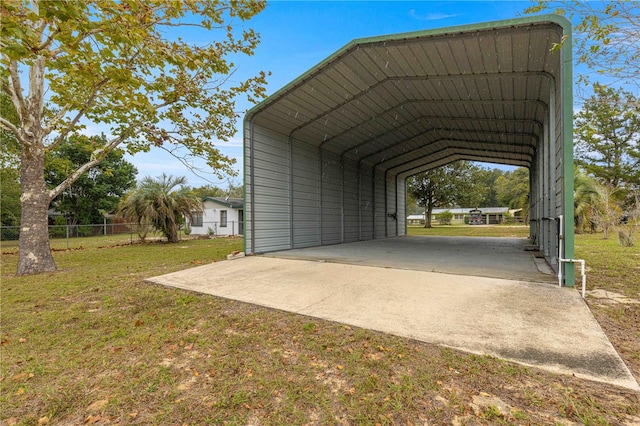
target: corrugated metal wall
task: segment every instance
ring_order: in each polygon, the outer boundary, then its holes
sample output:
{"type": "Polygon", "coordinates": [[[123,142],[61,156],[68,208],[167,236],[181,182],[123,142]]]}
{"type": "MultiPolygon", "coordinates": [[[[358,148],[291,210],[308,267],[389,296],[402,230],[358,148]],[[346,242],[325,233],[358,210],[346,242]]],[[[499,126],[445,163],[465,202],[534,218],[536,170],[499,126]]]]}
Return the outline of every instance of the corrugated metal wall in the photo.
{"type": "Polygon", "coordinates": [[[388,214],[405,217],[404,192],[396,199],[399,187],[405,188],[403,182],[396,184],[396,180],[380,171],[374,171],[372,166],[341,157],[335,153],[323,150],[300,141],[289,141],[287,137],[254,123],[252,127],[253,147],[247,144],[245,151],[253,150],[253,156],[245,163],[246,219],[246,250],[251,253],[257,253],[388,237],[397,235],[398,221],[388,214]]]}
{"type": "Polygon", "coordinates": [[[248,220],[246,230],[253,240],[259,240],[264,252],[290,248],[290,228],[291,224],[290,211],[290,200],[289,145],[287,138],[274,132],[256,126],[251,129],[253,140],[253,147],[246,147],[253,150],[250,162],[246,166],[246,193],[251,195],[245,210],[248,220]]]}
{"type": "Polygon", "coordinates": [[[320,187],[318,179],[319,163],[317,156],[317,148],[304,143],[294,143],[293,148],[293,190],[292,194],[293,230],[293,248],[316,246],[321,244],[320,223],[320,187]]]}

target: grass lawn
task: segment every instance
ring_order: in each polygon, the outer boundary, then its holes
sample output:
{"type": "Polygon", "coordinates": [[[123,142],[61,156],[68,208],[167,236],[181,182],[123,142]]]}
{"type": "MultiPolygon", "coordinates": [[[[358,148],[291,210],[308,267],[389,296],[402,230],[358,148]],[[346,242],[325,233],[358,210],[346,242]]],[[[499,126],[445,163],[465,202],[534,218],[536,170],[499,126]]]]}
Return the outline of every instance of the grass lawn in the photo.
{"type": "Polygon", "coordinates": [[[407,233],[411,235],[452,236],[502,237],[516,237],[529,238],[529,227],[517,225],[476,225],[472,226],[466,225],[453,225],[437,226],[430,228],[424,228],[424,226],[409,226],[407,233]]]}
{"type": "MultiPolygon", "coordinates": [[[[321,425],[372,424],[498,424],[502,425],[545,424],[631,425],[640,422],[640,395],[617,387],[548,373],[484,356],[475,355],[344,325],[176,289],[145,283],[144,278],[223,259],[230,251],[242,249],[242,241],[236,238],[192,240],[175,244],[155,243],[127,245],[83,243],[81,248],[53,252],[60,271],[22,278],[14,275],[17,259],[15,247],[2,244],[1,321],[0,424],[199,424],[317,424],[321,425]]],[[[640,300],[640,292],[634,274],[623,270],[633,258],[637,266],[638,248],[622,249],[595,236],[577,237],[577,255],[585,257],[590,267],[589,288],[602,287],[640,300]]],[[[606,331],[628,332],[628,350],[619,350],[628,363],[638,346],[638,305],[624,304],[610,305],[592,297],[594,309],[606,331]],[[635,314],[635,323],[624,320],[635,314]]],[[[499,227],[501,233],[520,235],[523,230],[499,227]]],[[[640,359],[631,367],[640,374],[640,359]]]]}

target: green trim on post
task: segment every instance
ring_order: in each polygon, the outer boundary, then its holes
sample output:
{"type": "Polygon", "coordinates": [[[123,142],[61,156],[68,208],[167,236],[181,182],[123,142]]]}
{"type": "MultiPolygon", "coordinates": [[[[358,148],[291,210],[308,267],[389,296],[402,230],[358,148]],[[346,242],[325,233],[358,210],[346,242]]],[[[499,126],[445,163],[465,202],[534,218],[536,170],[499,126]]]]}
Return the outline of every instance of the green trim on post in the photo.
{"type": "MultiPolygon", "coordinates": [[[[564,204],[564,259],[574,259],[574,178],[573,155],[573,87],[572,54],[572,32],[571,23],[567,20],[559,22],[563,29],[565,39],[562,44],[561,53],[562,79],[561,77],[563,112],[563,142],[564,204]]],[[[575,263],[564,263],[564,286],[575,287],[575,263]]]]}
{"type": "Polygon", "coordinates": [[[246,169],[247,165],[245,162],[246,158],[247,146],[246,122],[243,121],[243,149],[242,153],[243,159],[243,168],[242,172],[243,186],[243,244],[243,250],[246,256],[247,253],[246,220],[247,215],[246,213],[247,209],[246,178],[246,169]]]}

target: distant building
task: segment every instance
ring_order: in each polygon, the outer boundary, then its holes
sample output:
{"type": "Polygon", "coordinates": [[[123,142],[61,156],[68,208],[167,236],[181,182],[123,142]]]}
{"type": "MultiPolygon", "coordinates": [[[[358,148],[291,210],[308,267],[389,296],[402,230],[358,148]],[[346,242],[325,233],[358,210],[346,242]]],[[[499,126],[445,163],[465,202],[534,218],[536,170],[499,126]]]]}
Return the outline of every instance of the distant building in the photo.
{"type": "Polygon", "coordinates": [[[244,203],[242,198],[231,198],[205,197],[203,200],[203,210],[194,212],[189,224],[192,235],[211,235],[220,236],[243,235],[244,231],[244,203]]]}
{"type": "MultiPolygon", "coordinates": [[[[484,207],[479,209],[473,208],[434,208],[432,212],[432,220],[435,224],[438,215],[446,211],[448,211],[453,214],[452,224],[469,223],[469,217],[472,213],[475,220],[475,224],[500,224],[505,221],[505,217],[509,215],[509,207],[484,207]]],[[[420,214],[418,215],[411,215],[407,216],[407,223],[411,225],[425,224],[425,214],[420,214]]]]}

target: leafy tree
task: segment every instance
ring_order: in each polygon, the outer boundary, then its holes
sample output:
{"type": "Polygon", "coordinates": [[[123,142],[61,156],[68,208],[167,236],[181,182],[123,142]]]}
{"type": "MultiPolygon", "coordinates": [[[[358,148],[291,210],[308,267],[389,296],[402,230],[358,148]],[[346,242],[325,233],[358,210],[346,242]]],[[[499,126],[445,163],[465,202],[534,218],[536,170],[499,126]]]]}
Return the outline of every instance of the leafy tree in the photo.
{"type": "Polygon", "coordinates": [[[16,170],[11,168],[0,168],[0,214],[1,224],[4,226],[19,226],[20,213],[21,209],[20,204],[20,185],[18,179],[18,174],[16,170]]]}
{"type": "MultiPolygon", "coordinates": [[[[19,169],[20,147],[16,138],[13,133],[7,130],[3,127],[0,127],[0,168],[5,169],[9,168],[17,171],[19,169]]],[[[16,110],[9,96],[1,90],[0,92],[0,112],[2,119],[7,121],[15,126],[19,125],[20,119],[16,110]]]]}
{"type": "Polygon", "coordinates": [[[433,207],[451,207],[455,205],[478,206],[486,194],[486,188],[479,179],[482,168],[466,161],[458,161],[442,167],[418,174],[410,178],[407,183],[408,192],[420,206],[425,207],[425,227],[430,229],[433,207]]]}
{"type": "Polygon", "coordinates": [[[594,215],[597,212],[602,201],[598,183],[578,167],[574,167],[574,221],[576,233],[589,232],[593,231],[596,226],[594,215]]]}
{"type": "MultiPolygon", "coordinates": [[[[124,159],[124,151],[120,149],[115,149],[108,153],[103,161],[85,173],[53,200],[52,206],[61,213],[73,224],[92,224],[102,222],[104,212],[110,212],[116,209],[121,196],[134,186],[137,170],[133,165],[124,159]]],[[[96,137],[74,136],[62,142],[56,151],[49,154],[45,160],[45,180],[50,187],[56,187],[81,165],[89,162],[93,152],[105,143],[105,135],[96,137]]]]}
{"type": "Polygon", "coordinates": [[[479,173],[479,178],[483,183],[486,188],[486,193],[484,198],[481,203],[477,204],[476,207],[495,207],[499,205],[497,190],[497,185],[496,183],[497,179],[505,174],[502,170],[496,168],[494,169],[482,169],[479,173]]]}
{"type": "Polygon", "coordinates": [[[500,176],[496,180],[496,196],[499,203],[512,209],[522,209],[526,218],[529,212],[529,170],[523,166],[515,170],[507,172],[500,176]]]}
{"type": "Polygon", "coordinates": [[[594,176],[604,184],[615,188],[620,187],[631,189],[640,187],[640,102],[630,93],[598,85],[594,85],[594,95],[587,99],[582,108],[575,116],[575,140],[576,162],[590,174],[594,176]]]}
{"type": "MultiPolygon", "coordinates": [[[[20,194],[19,171],[18,167],[19,161],[19,146],[14,134],[0,127],[0,214],[1,224],[5,226],[15,226],[19,225],[21,212],[20,199],[20,194]]],[[[16,126],[19,122],[19,117],[10,99],[4,92],[0,92],[0,112],[3,118],[16,126]]]]}
{"type": "Polygon", "coordinates": [[[228,186],[226,190],[213,185],[206,185],[192,189],[195,195],[202,199],[202,198],[207,197],[224,197],[239,198],[243,198],[244,195],[243,190],[243,186],[237,184],[230,180],[228,182],[228,186]]]}
{"type": "MultiPolygon", "coordinates": [[[[537,13],[550,10],[557,4],[554,13],[568,16],[571,19],[575,18],[577,22],[573,29],[574,47],[576,52],[575,56],[578,62],[586,65],[592,72],[616,79],[614,83],[640,87],[640,27],[637,20],[640,15],[640,2],[620,0],[604,2],[574,1],[568,2],[554,2],[546,1],[538,1],[536,5],[526,9],[525,13],[537,13]]],[[[589,74],[581,74],[579,80],[586,84],[590,81],[589,74]]]]}
{"type": "Polygon", "coordinates": [[[264,96],[265,73],[240,81],[228,79],[234,67],[228,56],[251,55],[259,42],[259,36],[251,29],[239,31],[230,24],[249,19],[265,7],[263,0],[219,2],[213,0],[165,1],[148,2],[139,0],[29,1],[2,1],[1,54],[0,80],[3,92],[10,98],[18,114],[19,124],[0,116],[0,126],[14,135],[20,147],[20,180],[22,196],[21,225],[17,274],[25,274],[54,270],[55,266],[49,245],[46,214],[49,204],[83,174],[97,165],[118,146],[124,145],[129,153],[146,151],[155,146],[173,153],[176,147],[185,147],[189,154],[206,158],[208,164],[219,176],[236,173],[232,167],[234,159],[225,156],[212,144],[212,140],[228,140],[236,131],[235,97],[245,94],[252,103],[264,96]],[[80,133],[86,124],[102,125],[109,136],[104,145],[94,150],[89,161],[81,165],[54,188],[48,188],[44,179],[44,160],[46,153],[55,151],[69,135],[80,133]],[[193,45],[174,35],[176,27],[188,27],[193,45]]]}
{"type": "Polygon", "coordinates": [[[150,225],[167,237],[168,242],[179,242],[178,229],[185,216],[189,218],[192,212],[202,208],[201,201],[186,185],[186,178],[169,176],[164,174],[158,180],[147,176],[140,182],[139,186],[128,194],[120,203],[119,211],[126,219],[143,227],[150,225]]]}
{"type": "Polygon", "coordinates": [[[594,210],[592,219],[596,227],[603,231],[603,238],[608,239],[610,233],[619,222],[622,214],[622,210],[618,202],[615,201],[614,195],[617,189],[605,184],[603,185],[597,185],[600,202],[594,210]]]}
{"type": "Polygon", "coordinates": [[[528,203],[529,189],[529,170],[523,166],[513,171],[506,172],[496,180],[496,191],[499,204],[507,206],[512,209],[522,208],[526,204],[528,203]]]}

